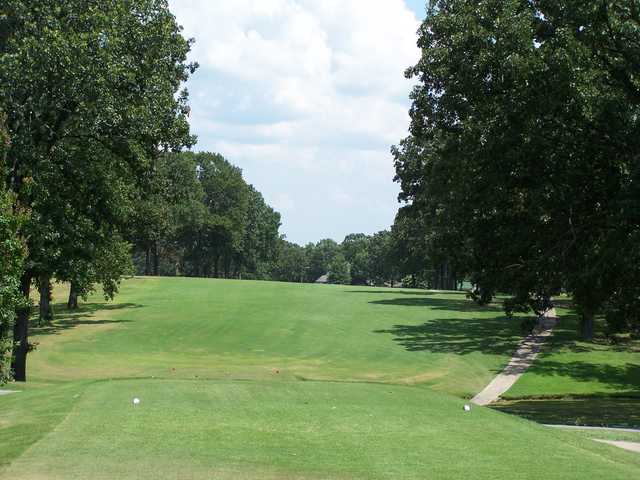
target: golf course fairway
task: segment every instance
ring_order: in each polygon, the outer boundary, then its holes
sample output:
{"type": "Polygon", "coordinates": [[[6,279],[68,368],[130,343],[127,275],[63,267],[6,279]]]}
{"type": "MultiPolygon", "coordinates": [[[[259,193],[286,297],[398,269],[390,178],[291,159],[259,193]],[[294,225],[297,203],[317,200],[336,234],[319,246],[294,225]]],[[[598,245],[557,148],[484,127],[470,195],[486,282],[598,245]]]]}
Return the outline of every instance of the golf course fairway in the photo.
{"type": "Polygon", "coordinates": [[[72,314],[57,304],[57,317],[52,326],[33,328],[37,349],[29,355],[29,382],[6,387],[21,392],[0,396],[0,478],[18,479],[459,479],[582,479],[587,478],[632,479],[640,473],[640,455],[486,408],[462,409],[468,398],[479,391],[507,362],[521,337],[519,322],[506,319],[498,306],[478,307],[460,294],[382,288],[179,278],[135,278],[124,282],[115,302],[105,303],[97,294],[72,314]]]}

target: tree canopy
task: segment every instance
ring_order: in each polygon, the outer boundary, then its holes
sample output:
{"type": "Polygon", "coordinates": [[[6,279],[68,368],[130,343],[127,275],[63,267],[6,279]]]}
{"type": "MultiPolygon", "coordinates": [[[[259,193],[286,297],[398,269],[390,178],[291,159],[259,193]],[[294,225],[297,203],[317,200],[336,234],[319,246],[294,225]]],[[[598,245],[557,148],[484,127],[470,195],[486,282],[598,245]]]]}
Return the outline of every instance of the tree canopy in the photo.
{"type": "MultiPolygon", "coordinates": [[[[20,230],[29,247],[22,279],[23,295],[28,298],[31,278],[37,278],[42,286],[55,275],[72,280],[89,276],[112,285],[123,271],[101,272],[95,275],[77,270],[101,264],[96,260],[107,251],[121,251],[114,239],[124,233],[136,196],[160,151],[180,149],[193,143],[187,124],[187,93],[179,87],[196,68],[185,60],[191,44],[184,38],[165,0],[135,0],[127,2],[6,0],[0,7],[0,106],[7,114],[6,124],[10,139],[5,184],[12,193],[14,205],[30,210],[29,218],[20,230]]],[[[28,312],[21,312],[15,322],[14,374],[17,380],[26,379],[26,356],[28,349],[28,312]]]]}
{"type": "Polygon", "coordinates": [[[511,293],[506,309],[544,311],[555,294],[568,291],[583,316],[583,333],[588,339],[593,333],[593,316],[618,298],[624,306],[635,294],[627,293],[638,281],[637,253],[638,217],[638,164],[640,145],[638,100],[640,36],[637,2],[588,2],[440,0],[430,3],[428,14],[419,31],[420,60],[406,75],[419,81],[412,94],[410,135],[393,148],[405,217],[419,219],[428,257],[446,260],[456,271],[471,276],[477,300],[488,301],[498,292],[511,293]]]}

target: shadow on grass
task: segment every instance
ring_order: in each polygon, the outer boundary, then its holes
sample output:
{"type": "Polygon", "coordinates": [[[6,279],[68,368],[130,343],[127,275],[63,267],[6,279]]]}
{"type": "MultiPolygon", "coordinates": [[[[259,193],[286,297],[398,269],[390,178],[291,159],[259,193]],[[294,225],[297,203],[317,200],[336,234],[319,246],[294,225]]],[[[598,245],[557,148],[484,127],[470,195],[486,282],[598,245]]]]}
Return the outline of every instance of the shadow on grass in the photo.
{"type": "Polygon", "coordinates": [[[586,353],[604,350],[614,352],[631,352],[640,354],[640,341],[631,341],[624,343],[616,343],[612,342],[611,338],[605,335],[606,325],[603,319],[596,319],[596,337],[590,342],[586,342],[582,340],[579,331],[579,318],[576,314],[563,315],[555,328],[553,336],[550,340],[551,347],[547,352],[543,352],[542,357],[548,356],[549,352],[556,353],[565,351],[573,353],[586,353]]]}
{"type": "Polygon", "coordinates": [[[425,297],[423,298],[397,298],[371,301],[369,303],[377,305],[398,306],[421,307],[428,307],[433,310],[443,310],[465,312],[503,312],[503,309],[498,305],[479,305],[468,299],[445,299],[425,297]]]}
{"type": "Polygon", "coordinates": [[[593,398],[570,398],[547,400],[522,400],[498,403],[491,406],[491,408],[507,413],[516,415],[540,423],[548,424],[636,428],[640,428],[640,398],[606,397],[595,397],[593,398]]]}
{"type": "Polygon", "coordinates": [[[420,325],[396,325],[389,329],[373,331],[377,333],[392,335],[395,342],[411,352],[426,351],[436,353],[450,353],[462,355],[478,352],[486,354],[511,354],[521,338],[520,333],[520,327],[518,321],[509,321],[503,316],[481,319],[473,318],[458,318],[436,319],[420,325]]]}
{"type": "Polygon", "coordinates": [[[423,296],[443,294],[461,295],[465,295],[467,292],[459,291],[430,291],[417,289],[413,290],[409,289],[402,290],[396,289],[391,289],[388,287],[378,287],[378,290],[346,290],[345,293],[367,294],[376,295],[382,294],[405,295],[418,295],[423,296]]]}
{"type": "MultiPolygon", "coordinates": [[[[637,392],[640,396],[640,364],[628,363],[618,366],[594,363],[582,361],[560,362],[549,360],[542,358],[535,362],[530,368],[530,373],[542,376],[557,377],[565,377],[582,382],[597,382],[608,386],[615,387],[619,391],[637,392]]],[[[553,381],[562,382],[562,378],[558,378],[553,381]]]]}
{"type": "Polygon", "coordinates": [[[130,320],[92,320],[96,312],[120,310],[143,307],[143,305],[131,303],[120,303],[116,304],[104,303],[91,303],[81,304],[77,310],[68,310],[65,303],[53,304],[53,309],[55,313],[54,319],[50,324],[42,325],[32,325],[31,330],[32,334],[39,335],[46,335],[57,334],[81,325],[100,325],[109,324],[130,323],[130,320]]]}

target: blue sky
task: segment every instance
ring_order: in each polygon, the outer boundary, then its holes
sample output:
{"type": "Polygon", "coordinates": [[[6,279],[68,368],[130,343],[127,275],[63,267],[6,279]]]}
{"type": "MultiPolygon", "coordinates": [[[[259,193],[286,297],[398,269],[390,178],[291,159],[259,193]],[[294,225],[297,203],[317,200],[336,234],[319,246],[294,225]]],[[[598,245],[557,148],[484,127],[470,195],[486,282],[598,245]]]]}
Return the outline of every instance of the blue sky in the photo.
{"type": "Polygon", "coordinates": [[[301,244],[327,237],[340,241],[349,233],[372,233],[390,226],[397,210],[398,185],[393,182],[394,170],[389,148],[407,134],[410,83],[403,76],[403,70],[419,58],[415,33],[424,14],[424,1],[414,0],[170,0],[171,7],[187,36],[197,39],[191,57],[201,65],[187,85],[190,95],[192,132],[199,136],[197,150],[216,151],[243,169],[244,175],[282,215],[282,232],[291,240],[301,244]]]}
{"type": "Polygon", "coordinates": [[[426,0],[406,0],[407,6],[412,9],[415,13],[418,19],[422,20],[425,15],[425,10],[426,0]]]}

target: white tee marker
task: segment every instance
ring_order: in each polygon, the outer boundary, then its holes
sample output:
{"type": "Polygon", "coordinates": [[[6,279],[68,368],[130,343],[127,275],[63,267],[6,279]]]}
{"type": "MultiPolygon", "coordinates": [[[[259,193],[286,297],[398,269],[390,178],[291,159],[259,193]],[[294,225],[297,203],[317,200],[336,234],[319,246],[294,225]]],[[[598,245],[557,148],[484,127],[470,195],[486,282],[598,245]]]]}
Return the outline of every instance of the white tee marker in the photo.
{"type": "Polygon", "coordinates": [[[136,406],[140,404],[140,399],[136,397],[132,400],[134,406],[136,406]]]}
{"type": "Polygon", "coordinates": [[[465,404],[463,408],[464,411],[469,412],[471,410],[471,406],[467,404],[465,404]]]}

